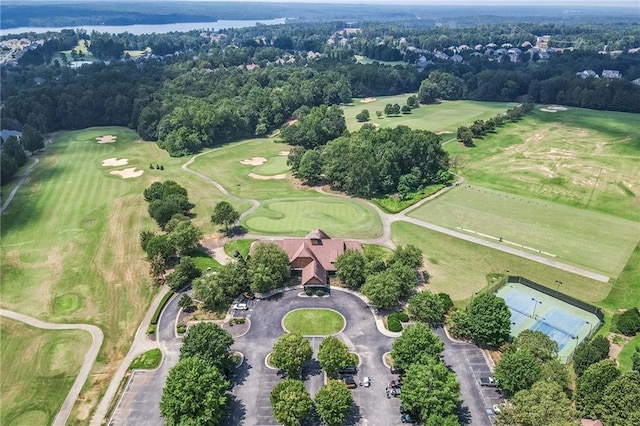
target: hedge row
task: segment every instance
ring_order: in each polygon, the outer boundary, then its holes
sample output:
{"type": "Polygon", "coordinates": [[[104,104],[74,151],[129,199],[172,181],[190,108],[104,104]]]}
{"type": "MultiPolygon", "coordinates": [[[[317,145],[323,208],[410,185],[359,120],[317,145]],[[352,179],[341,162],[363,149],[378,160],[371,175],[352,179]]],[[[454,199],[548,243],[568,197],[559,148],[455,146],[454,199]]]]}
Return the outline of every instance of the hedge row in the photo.
{"type": "Polygon", "coordinates": [[[174,294],[173,292],[168,292],[162,299],[155,312],[151,320],[150,324],[153,325],[157,325],[159,318],[160,315],[163,309],[167,302],[174,294]]]}

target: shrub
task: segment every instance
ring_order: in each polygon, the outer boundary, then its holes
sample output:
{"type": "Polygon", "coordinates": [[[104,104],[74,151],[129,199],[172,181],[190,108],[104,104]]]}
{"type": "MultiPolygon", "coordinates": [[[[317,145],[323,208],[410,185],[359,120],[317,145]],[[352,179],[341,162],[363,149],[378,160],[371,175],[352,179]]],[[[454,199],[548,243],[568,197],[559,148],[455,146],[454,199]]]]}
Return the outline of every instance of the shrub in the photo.
{"type": "Polygon", "coordinates": [[[409,321],[409,317],[406,313],[402,312],[401,312],[397,314],[397,318],[399,321],[404,323],[409,321]]]}
{"type": "Polygon", "coordinates": [[[306,288],[305,290],[305,294],[308,296],[312,296],[313,294],[313,290],[310,288],[306,288]]]}
{"type": "Polygon", "coordinates": [[[324,296],[325,294],[326,293],[322,290],[320,289],[316,291],[316,295],[320,297],[324,296]]]}
{"type": "Polygon", "coordinates": [[[393,317],[389,316],[388,319],[387,323],[389,331],[395,332],[399,332],[402,331],[402,326],[401,322],[396,318],[398,317],[393,317]]]}
{"type": "Polygon", "coordinates": [[[153,164],[150,164],[150,169],[154,169],[154,168],[153,164]]]}
{"type": "Polygon", "coordinates": [[[437,295],[438,297],[442,303],[446,313],[450,312],[454,305],[452,300],[450,296],[448,294],[444,293],[438,293],[437,295]]]}
{"type": "Polygon", "coordinates": [[[162,165],[160,165],[160,170],[164,170],[164,166],[162,165]]]}
{"type": "Polygon", "coordinates": [[[149,325],[148,329],[147,330],[147,334],[148,334],[152,335],[156,333],[156,325],[149,325]]]}
{"type": "Polygon", "coordinates": [[[618,319],[616,325],[618,330],[623,334],[627,336],[633,336],[640,331],[640,314],[636,308],[632,308],[621,314],[618,319]]]}
{"type": "MultiPolygon", "coordinates": [[[[172,297],[174,293],[172,292],[168,292],[163,297],[154,314],[150,321],[151,325],[156,325],[159,319],[159,317],[163,309],[170,297],[172,297]]],[[[155,333],[155,328],[154,331],[155,333]]]]}
{"type": "Polygon", "coordinates": [[[396,312],[394,312],[388,315],[388,320],[397,320],[399,323],[400,321],[398,317],[398,313],[396,312]]]}
{"type": "Polygon", "coordinates": [[[177,325],[176,329],[178,334],[183,334],[186,332],[187,328],[187,327],[185,324],[181,323],[177,325]]]}

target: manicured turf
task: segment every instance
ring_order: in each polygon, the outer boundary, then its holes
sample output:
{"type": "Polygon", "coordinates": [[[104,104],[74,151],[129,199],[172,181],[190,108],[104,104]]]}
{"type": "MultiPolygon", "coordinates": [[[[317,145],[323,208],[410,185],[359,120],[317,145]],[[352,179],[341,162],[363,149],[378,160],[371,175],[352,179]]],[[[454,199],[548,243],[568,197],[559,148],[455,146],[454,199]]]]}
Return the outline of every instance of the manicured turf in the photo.
{"type": "Polygon", "coordinates": [[[250,247],[252,243],[257,240],[251,239],[236,239],[229,242],[225,244],[224,249],[225,253],[229,256],[234,257],[236,249],[245,259],[249,253],[250,247]]]}
{"type": "Polygon", "coordinates": [[[640,223],[618,218],[613,216],[548,201],[514,195],[473,185],[464,185],[457,187],[411,212],[410,216],[433,223],[471,235],[482,236],[471,232],[465,232],[461,228],[492,236],[496,239],[502,236],[505,246],[512,246],[507,241],[523,245],[556,255],[548,257],[616,277],[620,274],[633,250],[640,239],[640,223]]]}
{"type": "Polygon", "coordinates": [[[160,349],[151,349],[133,360],[131,364],[130,369],[153,369],[157,368],[160,364],[162,360],[162,353],[160,349]]]}
{"type": "Polygon", "coordinates": [[[263,202],[256,212],[250,215],[243,221],[243,225],[252,231],[264,234],[301,236],[307,234],[310,230],[318,228],[322,229],[333,237],[372,238],[380,236],[382,232],[379,216],[369,207],[358,201],[334,197],[321,199],[279,199],[263,202]]]}
{"type": "Polygon", "coordinates": [[[470,101],[444,101],[440,104],[430,105],[422,105],[418,108],[413,110],[411,114],[404,114],[378,119],[375,111],[384,111],[385,105],[389,103],[393,104],[397,103],[401,106],[406,104],[407,98],[413,94],[404,95],[381,97],[377,97],[375,102],[363,103],[358,99],[354,99],[354,105],[344,106],[343,108],[348,130],[353,131],[360,129],[364,123],[357,122],[355,116],[364,109],[369,110],[371,119],[368,123],[374,123],[383,127],[395,127],[401,125],[405,125],[415,129],[420,129],[435,132],[451,132],[442,134],[443,141],[454,139],[458,127],[471,125],[475,120],[488,118],[504,112],[515,104],[511,103],[494,103],[470,101]]]}
{"type": "Polygon", "coordinates": [[[395,244],[412,244],[423,250],[426,269],[430,276],[427,288],[435,293],[442,292],[448,293],[457,304],[471,298],[475,292],[485,289],[491,281],[488,277],[492,274],[504,274],[508,270],[510,275],[519,275],[555,289],[555,279],[563,282],[561,292],[587,302],[598,302],[603,300],[611,289],[611,284],[605,284],[505,253],[422,228],[405,222],[397,222],[392,225],[392,236],[395,244]]]}
{"type": "Polygon", "coordinates": [[[304,335],[323,336],[332,335],[341,331],[345,325],[344,321],[344,317],[334,310],[317,308],[309,308],[307,309],[297,309],[290,312],[283,318],[283,325],[286,331],[292,333],[296,333],[304,335]]]}
{"type": "Polygon", "coordinates": [[[617,359],[619,362],[620,371],[625,372],[632,370],[632,361],[631,356],[636,352],[636,348],[640,348],[640,334],[639,334],[625,345],[623,349],[618,356],[617,359]]]}
{"type": "Polygon", "coordinates": [[[275,157],[269,158],[267,162],[259,166],[254,167],[253,172],[260,175],[264,175],[268,176],[286,173],[290,170],[290,166],[287,165],[287,156],[279,155],[275,157]]]}
{"type": "Polygon", "coordinates": [[[574,108],[552,114],[540,111],[537,107],[535,112],[516,123],[510,123],[498,129],[496,133],[476,141],[476,148],[466,148],[455,142],[446,145],[455,168],[471,183],[513,193],[557,202],[591,210],[596,210],[640,222],[640,130],[637,125],[639,114],[597,111],[574,108]]]}
{"type": "Polygon", "coordinates": [[[80,368],[91,341],[90,335],[86,331],[68,330],[42,330],[0,316],[0,365],[2,365],[2,378],[0,382],[0,403],[1,423],[5,425],[44,425],[51,424],[71,387],[80,368]]]}

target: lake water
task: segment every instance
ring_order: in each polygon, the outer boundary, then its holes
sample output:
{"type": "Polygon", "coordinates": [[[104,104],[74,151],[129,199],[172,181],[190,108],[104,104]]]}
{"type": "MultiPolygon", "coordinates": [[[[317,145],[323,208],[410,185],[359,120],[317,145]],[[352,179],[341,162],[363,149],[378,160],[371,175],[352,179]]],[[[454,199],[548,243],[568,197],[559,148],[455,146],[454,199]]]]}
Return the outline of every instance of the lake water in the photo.
{"type": "Polygon", "coordinates": [[[231,28],[241,28],[254,26],[258,23],[268,25],[285,24],[286,17],[268,20],[221,20],[214,22],[176,23],[169,24],[147,25],[125,25],[119,26],[97,25],[85,25],[74,27],[22,27],[6,29],[0,29],[0,35],[15,34],[19,34],[28,32],[43,33],[48,31],[53,32],[59,32],[63,29],[83,29],[90,33],[94,31],[105,33],[121,33],[126,32],[137,35],[152,33],[185,32],[193,30],[205,30],[216,31],[220,29],[231,28]]]}

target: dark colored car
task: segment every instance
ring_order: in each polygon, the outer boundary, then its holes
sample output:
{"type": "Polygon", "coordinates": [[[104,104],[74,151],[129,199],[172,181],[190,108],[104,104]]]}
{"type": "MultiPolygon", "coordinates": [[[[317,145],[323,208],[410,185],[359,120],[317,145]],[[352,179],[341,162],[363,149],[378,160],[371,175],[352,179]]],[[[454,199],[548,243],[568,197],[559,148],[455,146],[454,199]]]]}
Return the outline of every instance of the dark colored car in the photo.
{"type": "Polygon", "coordinates": [[[394,388],[390,390],[390,395],[395,397],[399,397],[401,393],[401,389],[399,388],[394,388]]]}
{"type": "Polygon", "coordinates": [[[343,367],[338,370],[338,373],[342,375],[353,375],[357,374],[358,371],[356,366],[345,366],[347,367],[343,367]]]}
{"type": "Polygon", "coordinates": [[[357,386],[356,382],[352,376],[344,376],[342,379],[348,388],[351,389],[356,388],[357,386]]]}
{"type": "Polygon", "coordinates": [[[406,414],[410,412],[402,405],[400,405],[400,414],[406,414]]]}
{"type": "Polygon", "coordinates": [[[392,366],[390,369],[391,374],[403,374],[402,370],[401,370],[397,368],[392,366]]]}
{"type": "Polygon", "coordinates": [[[408,413],[406,413],[402,415],[401,418],[402,423],[414,423],[417,421],[408,413]]]}

